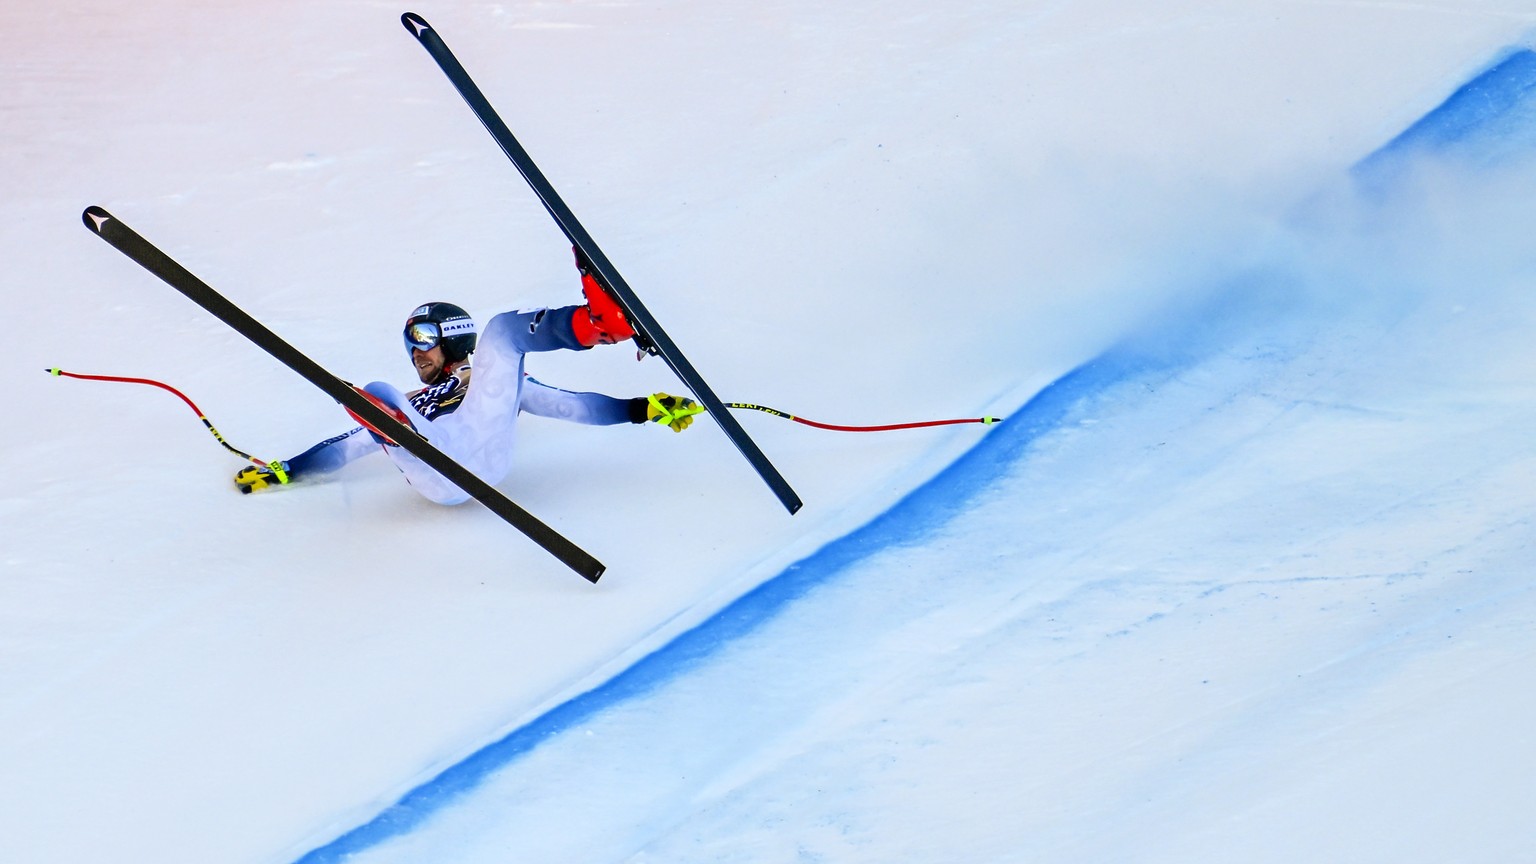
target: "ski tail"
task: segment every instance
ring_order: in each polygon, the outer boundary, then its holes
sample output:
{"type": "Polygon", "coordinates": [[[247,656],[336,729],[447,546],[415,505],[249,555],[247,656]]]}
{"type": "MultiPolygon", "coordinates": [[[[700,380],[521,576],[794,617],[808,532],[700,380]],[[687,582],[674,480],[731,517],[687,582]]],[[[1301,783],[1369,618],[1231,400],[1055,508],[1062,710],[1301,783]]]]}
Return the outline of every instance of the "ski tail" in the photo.
{"type": "Polygon", "coordinates": [[[282,339],[101,207],[91,206],[83,212],[84,225],[108,243],[258,346],[355,414],[377,428],[387,430],[392,439],[589,581],[595,583],[605,570],[603,564],[432,445],[416,432],[373,404],[348,385],[282,339]]]}

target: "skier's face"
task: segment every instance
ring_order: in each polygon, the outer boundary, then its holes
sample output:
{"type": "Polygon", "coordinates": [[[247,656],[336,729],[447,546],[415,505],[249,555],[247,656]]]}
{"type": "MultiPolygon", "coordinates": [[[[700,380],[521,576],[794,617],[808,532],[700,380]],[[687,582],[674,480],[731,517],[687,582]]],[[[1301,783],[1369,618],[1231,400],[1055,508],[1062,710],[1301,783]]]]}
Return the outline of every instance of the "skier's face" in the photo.
{"type": "Polygon", "coordinates": [[[430,385],[436,382],[442,375],[447,364],[440,344],[427,351],[423,351],[416,348],[412,348],[412,361],[420,380],[423,384],[430,385]]]}

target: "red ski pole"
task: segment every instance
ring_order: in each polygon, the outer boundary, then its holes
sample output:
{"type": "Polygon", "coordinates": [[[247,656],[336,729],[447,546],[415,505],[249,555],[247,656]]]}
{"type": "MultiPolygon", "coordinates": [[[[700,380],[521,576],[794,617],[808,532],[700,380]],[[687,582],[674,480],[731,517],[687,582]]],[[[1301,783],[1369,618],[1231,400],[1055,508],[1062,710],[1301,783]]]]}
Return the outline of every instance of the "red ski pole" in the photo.
{"type": "Polygon", "coordinates": [[[840,425],[817,422],[775,409],[751,403],[733,402],[727,404],[727,408],[758,411],[820,429],[849,432],[876,432],[964,424],[978,424],[989,425],[1000,421],[1005,418],[989,416],[974,418],[933,420],[893,424],[856,426],[852,425],[840,425]]]}
{"type": "Polygon", "coordinates": [[[179,398],[193,411],[216,440],[227,450],[259,466],[268,468],[281,475],[280,462],[267,462],[234,447],[227,442],[193,401],[176,388],[162,382],[150,379],[115,376],[91,375],[67,372],[58,368],[45,369],[51,376],[116,383],[128,383],[152,386],[170,392],[179,398]]]}

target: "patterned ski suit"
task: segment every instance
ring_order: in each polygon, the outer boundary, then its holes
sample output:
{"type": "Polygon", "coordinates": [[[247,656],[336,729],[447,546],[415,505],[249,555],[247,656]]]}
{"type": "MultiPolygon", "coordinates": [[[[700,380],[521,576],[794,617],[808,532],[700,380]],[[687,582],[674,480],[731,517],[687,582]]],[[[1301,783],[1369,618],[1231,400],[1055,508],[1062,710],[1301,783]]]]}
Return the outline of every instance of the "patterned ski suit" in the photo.
{"type": "MultiPolygon", "coordinates": [[[[527,377],[523,366],[526,353],[557,350],[585,350],[572,335],[571,316],[578,307],[505,312],[492,318],[480,336],[473,359],[473,387],[468,364],[461,365],[447,380],[407,395],[384,381],[371,383],[363,389],[404,412],[417,432],[455,461],[490,484],[500,483],[510,472],[517,418],[521,412],[589,425],[640,423],[646,420],[646,399],[621,399],[600,394],[560,390],[527,377]]],[[[470,496],[402,448],[384,445],[374,434],[360,427],[322,442],[287,461],[296,476],[330,473],[362,456],[383,449],[419,493],[438,504],[459,504],[470,496]]]]}

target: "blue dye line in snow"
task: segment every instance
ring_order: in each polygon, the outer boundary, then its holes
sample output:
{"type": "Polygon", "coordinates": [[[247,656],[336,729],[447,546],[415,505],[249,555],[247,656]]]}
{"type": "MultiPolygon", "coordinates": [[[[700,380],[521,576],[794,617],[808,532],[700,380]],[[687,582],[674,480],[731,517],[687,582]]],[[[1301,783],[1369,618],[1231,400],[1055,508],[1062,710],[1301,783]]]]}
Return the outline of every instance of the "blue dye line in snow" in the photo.
{"type": "Polygon", "coordinates": [[[647,695],[711,658],[722,648],[762,627],[818,585],[824,584],[853,565],[885,549],[919,543],[959,513],[1037,438],[1058,427],[1074,406],[1137,370],[1139,362],[1129,352],[1111,352],[1058,379],[951,465],[870,522],[794,564],[601,685],[558,706],[475,753],[414,790],[372,820],[300,858],[300,864],[343,861],[350,856],[407,833],[545,741],[580,726],[609,707],[647,695]]]}
{"type": "Polygon", "coordinates": [[[1351,174],[1372,191],[1384,191],[1397,181],[1416,156],[1432,154],[1468,165],[1487,167],[1512,157],[1526,155],[1536,148],[1536,52],[1523,48],[1510,50],[1490,67],[1454,92],[1442,104],[1356,165],[1351,174]]]}
{"type": "MultiPolygon", "coordinates": [[[[299,864],[337,862],[409,832],[483,783],[488,777],[559,734],[576,728],[612,706],[646,695],[691,671],[728,645],[762,627],[816,587],[825,584],[861,561],[890,548],[920,544],[960,513],[1008,467],[1024,456],[1031,444],[1061,425],[1078,405],[1130,379],[1182,366],[1194,357],[1153,359],[1128,348],[1113,349],[1055,381],[943,471],[863,526],[796,563],[598,687],[561,704],[422,784],[371,820],[301,857],[299,864]]],[[[1437,153],[1483,165],[1503,154],[1536,149],[1536,53],[1523,49],[1512,52],[1456,92],[1432,112],[1354,167],[1353,175],[1369,187],[1385,188],[1414,154],[1437,153]]]]}

